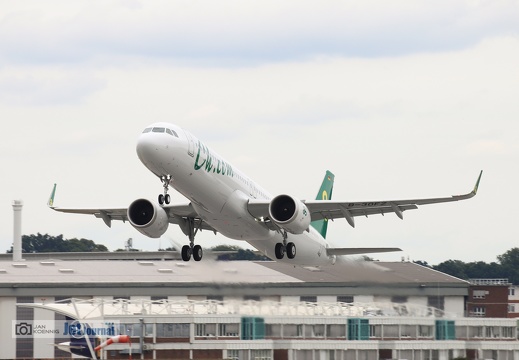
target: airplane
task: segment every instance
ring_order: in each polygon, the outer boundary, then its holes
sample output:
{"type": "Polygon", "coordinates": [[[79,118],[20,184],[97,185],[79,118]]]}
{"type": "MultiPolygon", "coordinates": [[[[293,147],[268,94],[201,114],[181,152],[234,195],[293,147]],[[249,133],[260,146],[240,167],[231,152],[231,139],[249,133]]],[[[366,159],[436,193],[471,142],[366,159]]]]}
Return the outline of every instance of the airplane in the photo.
{"type": "Polygon", "coordinates": [[[482,174],[481,170],[473,191],[463,195],[426,199],[352,202],[331,200],[335,174],[326,172],[316,200],[300,200],[292,195],[284,194],[273,196],[186,130],[170,123],[154,123],[144,129],[137,140],[136,151],[140,160],[162,183],[163,190],[156,201],[141,198],[134,201],[126,208],[98,209],[75,209],[54,207],[55,183],[47,206],[54,210],[67,213],[90,214],[102,219],[109,228],[113,220],[127,221],[139,232],[151,238],[159,238],[167,231],[169,224],[177,224],[190,241],[181,248],[181,256],[183,261],[200,261],[203,256],[202,247],[194,242],[198,231],[206,230],[221,234],[232,239],[245,241],[271,259],[296,265],[317,266],[334,263],[344,255],[402,251],[398,248],[333,248],[326,239],[328,221],[343,217],[351,227],[355,227],[354,217],[390,213],[395,213],[401,220],[405,211],[415,209],[420,205],[466,200],[476,195],[482,174]],[[171,187],[186,197],[190,203],[172,205],[168,191],[171,187]]]}

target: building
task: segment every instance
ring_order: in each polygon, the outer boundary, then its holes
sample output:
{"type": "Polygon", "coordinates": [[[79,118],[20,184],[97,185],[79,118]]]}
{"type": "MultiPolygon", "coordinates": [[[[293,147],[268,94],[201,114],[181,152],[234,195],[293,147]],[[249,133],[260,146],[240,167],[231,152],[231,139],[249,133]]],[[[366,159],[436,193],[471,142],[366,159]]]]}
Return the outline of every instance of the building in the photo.
{"type": "Polygon", "coordinates": [[[513,297],[510,293],[515,293],[515,289],[508,281],[508,279],[470,279],[469,296],[467,302],[467,313],[469,317],[479,317],[502,318],[513,317],[512,305],[515,309],[513,297]]]}
{"type": "MultiPolygon", "coordinates": [[[[134,349],[140,349],[133,358],[176,358],[189,359],[230,358],[237,359],[326,360],[406,358],[415,360],[430,359],[449,359],[462,356],[472,358],[519,359],[519,343],[517,339],[517,325],[514,319],[465,318],[465,300],[469,295],[470,283],[413,263],[358,262],[321,268],[291,266],[274,262],[225,262],[209,260],[187,263],[174,260],[176,255],[166,253],[159,256],[152,254],[132,254],[133,260],[117,260],[110,254],[110,261],[97,254],[91,259],[58,260],[56,254],[49,256],[39,255],[24,261],[0,260],[0,338],[17,340],[3,342],[0,359],[23,358],[55,358],[69,355],[48,344],[64,342],[65,338],[43,339],[24,339],[15,337],[14,328],[22,322],[46,321],[57,322],[70,318],[84,321],[105,320],[117,322],[119,331],[131,335],[134,349]]],[[[101,354],[106,358],[127,358],[127,345],[115,344],[101,354]]]]}

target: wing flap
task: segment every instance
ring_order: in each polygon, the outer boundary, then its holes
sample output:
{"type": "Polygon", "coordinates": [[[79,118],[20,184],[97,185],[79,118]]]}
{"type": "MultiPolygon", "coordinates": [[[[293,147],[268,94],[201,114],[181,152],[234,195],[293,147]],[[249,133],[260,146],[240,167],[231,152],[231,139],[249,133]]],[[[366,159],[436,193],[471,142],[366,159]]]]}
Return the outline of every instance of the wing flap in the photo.
{"type": "MultiPolygon", "coordinates": [[[[56,185],[55,183],[50,197],[48,203],[49,208],[56,211],[66,213],[92,215],[103,220],[108,227],[111,227],[112,220],[127,222],[128,221],[127,208],[107,208],[101,209],[85,208],[81,209],[75,208],[62,208],[54,206],[54,200],[56,189],[56,185]]],[[[162,206],[168,215],[169,223],[177,225],[183,225],[186,218],[193,218],[199,224],[197,228],[204,230],[216,231],[214,228],[201,219],[197,212],[194,209],[191,203],[186,204],[170,205],[162,206]]]]}

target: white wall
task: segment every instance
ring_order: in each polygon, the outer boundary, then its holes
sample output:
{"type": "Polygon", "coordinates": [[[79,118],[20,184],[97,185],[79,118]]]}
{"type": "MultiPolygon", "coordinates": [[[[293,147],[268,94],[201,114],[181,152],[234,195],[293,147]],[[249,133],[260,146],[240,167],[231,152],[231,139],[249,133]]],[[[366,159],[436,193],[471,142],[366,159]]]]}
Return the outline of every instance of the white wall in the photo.
{"type": "Polygon", "coordinates": [[[0,300],[0,338],[2,344],[0,354],[0,359],[12,359],[16,358],[16,342],[12,332],[12,320],[16,320],[16,298],[8,297],[2,297],[0,300]]]}

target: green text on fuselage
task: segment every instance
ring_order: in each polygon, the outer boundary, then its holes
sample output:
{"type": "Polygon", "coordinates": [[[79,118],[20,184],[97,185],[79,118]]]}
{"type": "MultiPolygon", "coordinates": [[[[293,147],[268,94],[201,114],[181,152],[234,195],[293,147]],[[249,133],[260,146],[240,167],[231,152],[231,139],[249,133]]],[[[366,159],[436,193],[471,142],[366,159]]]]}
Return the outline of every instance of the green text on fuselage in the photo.
{"type": "Polygon", "coordinates": [[[194,165],[194,169],[198,170],[202,169],[209,173],[211,172],[214,173],[228,176],[233,177],[234,174],[232,166],[212,154],[208,148],[202,143],[199,140],[197,145],[198,149],[194,165]]]}

